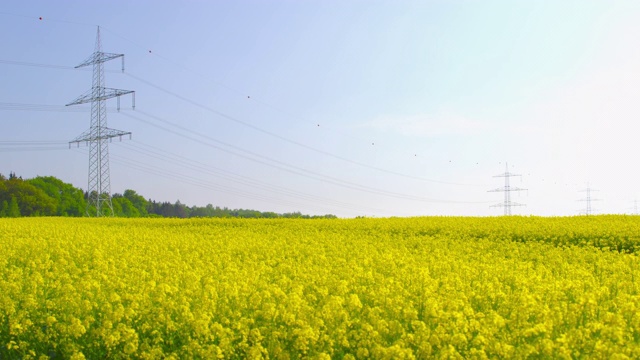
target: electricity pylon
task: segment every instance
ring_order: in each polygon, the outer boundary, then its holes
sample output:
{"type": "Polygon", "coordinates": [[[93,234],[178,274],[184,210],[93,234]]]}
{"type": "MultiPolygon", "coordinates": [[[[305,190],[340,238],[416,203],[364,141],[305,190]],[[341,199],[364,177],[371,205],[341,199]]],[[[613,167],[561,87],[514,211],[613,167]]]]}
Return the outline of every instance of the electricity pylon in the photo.
{"type": "Polygon", "coordinates": [[[586,192],[586,198],[580,199],[577,201],[582,201],[586,202],[586,207],[580,212],[588,216],[592,214],[594,210],[592,207],[591,203],[594,201],[600,201],[600,199],[593,199],[591,193],[599,190],[590,189],[589,183],[588,185],[587,183],[587,188],[579,191],[582,192],[586,192]]]}
{"type": "Polygon", "coordinates": [[[100,36],[100,29],[98,26],[94,53],[90,57],[75,68],[93,65],[93,74],[92,89],[65,106],[70,106],[91,102],[91,121],[89,130],[84,132],[69,143],[70,147],[74,143],[78,144],[86,142],[89,146],[88,199],[86,214],[90,217],[95,207],[95,216],[113,215],[113,207],[111,199],[108,143],[112,138],[127,135],[131,136],[131,132],[107,128],[106,107],[106,100],[114,97],[118,98],[118,111],[120,95],[132,94],[133,107],[135,110],[135,92],[130,90],[123,90],[104,87],[104,68],[103,63],[117,58],[122,58],[122,69],[124,73],[124,54],[115,54],[102,52],[102,48],[100,36]]]}
{"type": "Polygon", "coordinates": [[[504,202],[499,204],[493,205],[491,207],[504,207],[504,215],[507,216],[512,215],[511,207],[518,206],[527,206],[524,204],[516,203],[511,201],[511,192],[516,191],[523,191],[528,189],[523,189],[516,187],[511,187],[509,179],[511,177],[518,176],[522,175],[510,173],[508,169],[508,164],[506,164],[506,170],[504,174],[497,175],[493,177],[505,177],[505,184],[503,188],[498,188],[488,191],[491,192],[504,192],[504,202]]]}

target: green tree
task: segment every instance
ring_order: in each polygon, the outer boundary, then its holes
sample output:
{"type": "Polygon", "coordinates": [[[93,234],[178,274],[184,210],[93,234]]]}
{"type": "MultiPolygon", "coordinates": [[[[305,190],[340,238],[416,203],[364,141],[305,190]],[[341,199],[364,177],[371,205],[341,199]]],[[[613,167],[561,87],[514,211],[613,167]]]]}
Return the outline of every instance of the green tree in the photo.
{"type": "Polygon", "coordinates": [[[6,183],[7,179],[3,176],[5,175],[0,174],[0,217],[7,217],[8,215],[8,203],[9,195],[7,189],[6,183]]]}
{"type": "Polygon", "coordinates": [[[20,217],[21,215],[20,209],[17,201],[15,197],[13,195],[10,202],[8,206],[8,211],[7,213],[8,217],[20,217]]]}
{"type": "Polygon", "coordinates": [[[183,204],[182,204],[178,199],[174,205],[174,210],[175,216],[181,218],[185,218],[189,217],[189,209],[183,204]]]}
{"type": "MultiPolygon", "coordinates": [[[[7,189],[3,200],[11,200],[12,197],[15,198],[19,208],[20,216],[45,216],[54,215],[56,206],[55,200],[50,197],[42,190],[32,185],[13,174],[13,176],[7,181],[5,183],[7,189]]],[[[11,209],[11,203],[9,203],[10,207],[11,209]]]]}
{"type": "Polygon", "coordinates": [[[129,189],[124,191],[123,197],[130,201],[130,203],[134,206],[137,211],[139,215],[137,216],[148,216],[147,206],[148,208],[148,201],[142,196],[136,193],[136,191],[129,189]]]}
{"type": "Polygon", "coordinates": [[[115,194],[112,198],[112,202],[115,216],[128,217],[140,217],[140,212],[129,199],[119,194],[115,194]]]}
{"type": "Polygon", "coordinates": [[[53,215],[62,216],[83,216],[86,208],[86,201],[82,190],[51,176],[42,177],[40,176],[33,179],[26,180],[28,183],[43,191],[51,198],[55,201],[55,211],[53,215]]]}
{"type": "Polygon", "coordinates": [[[9,199],[10,201],[10,197],[7,186],[8,179],[1,174],[0,175],[0,202],[5,200],[8,204],[9,199]]]}
{"type": "Polygon", "coordinates": [[[5,200],[4,202],[3,200],[0,206],[0,217],[6,217],[8,216],[8,212],[9,206],[7,201],[5,200]]]}

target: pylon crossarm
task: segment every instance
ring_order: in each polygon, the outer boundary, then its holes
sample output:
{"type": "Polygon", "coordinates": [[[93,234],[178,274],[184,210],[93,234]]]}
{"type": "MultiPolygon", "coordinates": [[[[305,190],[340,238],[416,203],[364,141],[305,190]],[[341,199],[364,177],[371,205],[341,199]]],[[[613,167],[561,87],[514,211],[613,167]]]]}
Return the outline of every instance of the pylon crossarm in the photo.
{"type": "Polygon", "coordinates": [[[110,98],[117,97],[128,94],[133,94],[136,92],[132,90],[127,90],[108,88],[103,88],[103,89],[106,93],[96,99],[101,100],[105,100],[110,98]]]}
{"type": "Polygon", "coordinates": [[[71,102],[65,105],[65,106],[69,106],[81,104],[91,102],[93,94],[92,90],[89,90],[71,102]]]}
{"type": "Polygon", "coordinates": [[[498,175],[493,176],[494,178],[503,177],[510,177],[521,176],[520,174],[516,174],[507,172],[506,173],[498,175]]]}
{"type": "Polygon", "coordinates": [[[124,54],[119,54],[99,52],[94,52],[91,56],[80,64],[74,67],[77,68],[102,63],[115,59],[119,57],[124,57],[124,54]]]}
{"type": "Polygon", "coordinates": [[[65,105],[66,106],[79,105],[77,104],[89,103],[93,101],[99,101],[109,99],[115,97],[117,97],[128,94],[132,94],[135,92],[131,90],[114,89],[110,88],[102,88],[100,92],[103,95],[95,97],[93,91],[91,90],[82,95],[73,101],[65,105]]]}
{"type": "Polygon", "coordinates": [[[528,189],[521,188],[515,187],[510,187],[510,188],[506,190],[509,191],[527,191],[528,189]]]}
{"type": "Polygon", "coordinates": [[[91,137],[91,130],[87,130],[80,135],[76,137],[76,138],[69,142],[69,145],[74,144],[80,144],[78,143],[89,141],[88,139],[91,137]]]}
{"type": "Polygon", "coordinates": [[[503,192],[520,191],[524,191],[529,189],[526,189],[514,187],[505,188],[503,187],[504,188],[499,188],[491,190],[486,191],[489,192],[503,192]]]}
{"type": "Polygon", "coordinates": [[[69,142],[69,144],[85,142],[89,142],[96,141],[129,135],[130,138],[133,133],[124,131],[108,128],[102,128],[100,134],[92,134],[90,130],[86,131],[79,136],[73,140],[69,142]]]}

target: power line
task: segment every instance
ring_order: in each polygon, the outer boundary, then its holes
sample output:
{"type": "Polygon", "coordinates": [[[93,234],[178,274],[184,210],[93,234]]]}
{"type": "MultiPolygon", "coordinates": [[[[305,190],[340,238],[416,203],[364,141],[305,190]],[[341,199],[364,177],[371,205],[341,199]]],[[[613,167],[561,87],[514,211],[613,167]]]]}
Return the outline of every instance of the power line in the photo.
{"type": "MultiPolygon", "coordinates": [[[[181,182],[238,196],[287,206],[309,206],[331,212],[337,208],[355,214],[361,214],[368,211],[378,213],[390,210],[364,207],[294,191],[284,188],[261,183],[252,179],[236,175],[240,180],[230,177],[225,178],[257,188],[266,189],[280,194],[297,197],[301,200],[307,200],[312,201],[311,206],[307,203],[292,202],[248,192],[202,180],[191,176],[179,175],[161,168],[153,166],[143,162],[125,158],[111,154],[115,162],[130,168],[181,182]],[[318,207],[318,203],[326,205],[318,207]]],[[[10,151],[67,150],[66,142],[62,141],[0,141],[0,151],[10,151]],[[7,143],[18,143],[15,145],[47,144],[46,143],[65,145],[60,147],[53,148],[34,148],[2,149],[1,145],[7,143]]],[[[192,164],[199,164],[200,167],[194,165],[186,167],[198,170],[203,173],[219,175],[209,169],[209,165],[190,160],[192,164]]],[[[152,146],[143,144],[144,146],[158,150],[182,160],[183,162],[175,160],[170,162],[183,165],[188,158],[162,150],[152,146]]],[[[161,153],[151,151],[155,159],[168,160],[161,153]]],[[[81,148],[74,150],[87,154],[87,151],[81,148]]],[[[123,143],[120,145],[130,148],[131,144],[123,143]]],[[[395,212],[398,215],[408,215],[395,212]]],[[[226,170],[216,169],[222,171],[226,170]]]]}
{"type": "MultiPolygon", "coordinates": [[[[147,47],[143,46],[127,37],[107,29],[106,30],[126,41],[143,50],[150,55],[161,59],[171,64],[175,67],[181,68],[185,71],[197,76],[198,82],[203,79],[207,80],[212,84],[230,91],[239,95],[246,96],[247,100],[260,104],[287,116],[291,118],[300,118],[300,115],[296,115],[279,107],[259,99],[254,96],[250,96],[245,92],[213,79],[205,74],[194,70],[155,51],[153,51],[147,47]]],[[[427,181],[441,183],[450,185],[471,186],[485,186],[481,184],[467,184],[428,179],[423,178],[391,171],[387,169],[381,169],[381,171],[404,177],[413,178],[420,181],[427,181]]],[[[353,136],[345,135],[341,135],[353,138],[353,136]]],[[[414,153],[414,157],[418,155],[414,152],[410,153],[414,153]]],[[[317,125],[319,128],[320,124],[315,124],[314,127],[317,125]]],[[[371,165],[363,164],[365,166],[369,166],[371,165]]],[[[346,161],[353,161],[349,159],[346,161]]],[[[360,137],[358,140],[362,140],[360,137]]]]}
{"type": "MultiPolygon", "coordinates": [[[[465,184],[428,179],[404,174],[372,166],[351,160],[347,158],[318,149],[314,148],[302,143],[290,139],[235,118],[208,107],[200,104],[194,101],[162,88],[138,77],[132,76],[136,79],[169,94],[177,97],[182,100],[190,103],[195,106],[203,108],[229,120],[237,122],[261,132],[277,138],[284,141],[306,148],[313,151],[361,166],[396,175],[423,181],[427,181],[436,183],[452,185],[469,186],[477,186],[474,184],[465,184]]],[[[60,69],[71,69],[70,67],[23,62],[3,60],[0,60],[0,63],[15,65],[21,65],[37,67],[46,67],[60,69]]],[[[482,202],[462,202],[442,200],[428,199],[423,198],[419,201],[455,203],[484,203],[482,202]]],[[[47,111],[45,108],[40,111],[47,111]]],[[[284,166],[290,166],[286,164],[284,166]]],[[[402,194],[400,196],[406,196],[402,194]]]]}
{"type": "MultiPolygon", "coordinates": [[[[69,107],[61,105],[36,104],[22,103],[12,103],[0,102],[0,110],[9,111],[31,111],[54,112],[65,112],[86,113],[91,111],[90,107],[83,106],[73,107],[69,107]]],[[[113,112],[119,110],[115,107],[106,107],[107,112],[113,112]]]]}
{"type": "Polygon", "coordinates": [[[0,140],[0,146],[5,145],[13,146],[38,145],[53,145],[65,144],[69,143],[65,141],[57,141],[49,140],[43,141],[27,140],[17,141],[11,140],[3,141],[5,140],[0,140]]]}
{"type": "Polygon", "coordinates": [[[63,150],[67,149],[67,141],[34,141],[24,140],[20,141],[12,140],[0,140],[0,152],[23,152],[40,151],[63,150]]]}
{"type": "MultiPolygon", "coordinates": [[[[279,139],[321,154],[335,158],[355,165],[398,176],[421,181],[447,185],[466,186],[485,186],[482,184],[477,184],[461,183],[432,179],[410,175],[366,164],[335,154],[319,149],[310,146],[285,137],[228,115],[208,107],[190,99],[163,88],[157,85],[128,73],[128,75],[148,85],[193,105],[202,108],[222,117],[279,139]]],[[[120,34],[108,30],[117,36],[146,51],[150,54],[166,61],[198,76],[199,80],[203,78],[208,80],[212,83],[240,95],[247,95],[246,92],[241,91],[225,84],[212,80],[207,76],[199,72],[195,71],[180,63],[154,52],[132,40],[120,34]]],[[[283,114],[292,115],[278,107],[253,97],[247,96],[249,100],[259,103],[283,114]]]]}
{"type": "Polygon", "coordinates": [[[466,186],[483,186],[478,184],[468,184],[444,181],[431,179],[404,174],[370,165],[349,159],[345,157],[328,152],[291,139],[249,123],[224,113],[202,104],[152,83],[132,74],[128,73],[126,75],[147,85],[183,101],[192,105],[210,112],[223,118],[239,124],[275,138],[320,154],[334,158],[354,165],[394,175],[421,181],[447,185],[466,186]]]}
{"type": "MultiPolygon", "coordinates": [[[[162,168],[143,162],[116,155],[112,155],[112,160],[119,164],[136,170],[188,184],[215,191],[219,193],[224,193],[236,196],[265,202],[277,205],[313,208],[320,209],[325,212],[333,212],[336,208],[341,209],[354,214],[362,214],[364,208],[360,207],[356,208],[337,205],[314,200],[310,203],[301,203],[296,201],[286,200],[262,194],[257,194],[253,192],[210,182],[196,177],[168,171],[162,168]]],[[[383,210],[377,209],[372,210],[376,212],[380,212],[383,210]]]]}
{"type": "MultiPolygon", "coordinates": [[[[333,200],[314,195],[292,190],[281,186],[267,184],[263,181],[257,180],[206,164],[149,145],[134,142],[132,143],[121,143],[120,145],[129,149],[150,157],[184,167],[198,172],[212,175],[238,184],[242,184],[254,188],[259,188],[271,192],[311,201],[324,203],[328,205],[353,210],[362,210],[364,207],[340,201],[333,200]]],[[[367,208],[368,211],[379,212],[383,212],[383,209],[367,208]]]]}
{"type": "Polygon", "coordinates": [[[74,69],[74,67],[61,65],[57,65],[47,64],[28,62],[22,61],[18,61],[6,60],[0,59],[0,64],[13,65],[28,66],[32,67],[47,68],[59,69],[72,70],[74,69]]]}
{"type": "Polygon", "coordinates": [[[194,136],[186,135],[129,114],[122,114],[128,117],[148,124],[174,134],[215,149],[235,155],[254,162],[259,163],[298,175],[350,189],[385,196],[422,202],[467,204],[482,203],[487,202],[476,202],[462,201],[444,200],[422,197],[395,192],[388,191],[362,185],[323,174],[297,166],[291,165],[286,163],[236,146],[197,132],[143,111],[139,110],[137,112],[193,135],[194,136]],[[210,143],[216,143],[235,150],[235,151],[210,143]],[[199,138],[205,139],[206,141],[200,140],[199,138]]]}
{"type": "MultiPolygon", "coordinates": [[[[327,156],[355,165],[362,167],[397,176],[425,182],[456,186],[468,186],[472,187],[485,185],[479,184],[462,183],[432,179],[402,173],[370,165],[357,161],[323,150],[313,147],[262,128],[199,103],[191,99],[157,85],[130,73],[126,73],[126,75],[146,85],[154,88],[174,97],[187,103],[205,110],[223,118],[275,138],[317,153],[327,156]]],[[[0,59],[0,63],[8,64],[69,70],[73,69],[72,67],[20,61],[4,60],[0,59]]]]}
{"type": "MultiPolygon", "coordinates": [[[[296,168],[296,167],[277,160],[272,159],[225,142],[220,141],[193,131],[187,128],[139,110],[136,112],[167,124],[189,133],[206,138],[206,139],[248,154],[262,158],[268,161],[276,162],[284,166],[296,168]]],[[[122,114],[126,116],[171,133],[203,144],[240,157],[269,166],[274,167],[274,165],[267,162],[257,160],[246,155],[207,143],[201,141],[192,137],[182,134],[167,128],[126,113],[122,114]]],[[[0,103],[0,109],[34,111],[62,111],[71,110],[75,108],[64,107],[55,105],[32,104],[12,103],[0,103]]],[[[412,197],[413,200],[432,202],[470,204],[487,203],[483,201],[475,202],[443,200],[424,198],[418,198],[414,196],[402,194],[401,197],[412,197]]],[[[45,150],[54,149],[52,148],[34,148],[30,151],[45,150]]],[[[291,170],[276,166],[278,169],[291,172],[291,170]]],[[[87,112],[91,108],[84,108],[79,112],[87,112]]],[[[304,172],[309,172],[309,170],[297,168],[304,172]]],[[[297,172],[293,172],[299,175],[306,176],[297,172]]],[[[358,184],[350,183],[351,185],[358,186],[358,184]]],[[[117,108],[109,108],[115,111],[117,108]]],[[[373,191],[384,191],[376,189],[373,191]]],[[[326,180],[319,179],[321,182],[326,180]]],[[[341,181],[341,180],[333,178],[335,180],[341,181]]],[[[3,151],[11,151],[6,149],[3,151]]],[[[323,176],[325,175],[317,174],[323,176]]]]}
{"type": "MultiPolygon", "coordinates": [[[[76,70],[87,71],[91,71],[91,69],[78,69],[75,67],[62,65],[50,64],[38,63],[12,60],[0,59],[0,64],[11,65],[32,67],[41,68],[47,68],[65,70],[71,70],[78,71],[76,70]]],[[[119,71],[113,70],[109,70],[105,69],[104,72],[107,73],[116,73],[119,71]]]]}
{"type": "Polygon", "coordinates": [[[6,148],[0,147],[0,152],[22,152],[41,151],[45,151],[64,150],[68,150],[68,149],[67,145],[63,147],[34,147],[12,148],[6,148]]]}
{"type": "MultiPolygon", "coordinates": [[[[20,146],[36,144],[66,144],[66,142],[58,141],[9,141],[0,142],[0,145],[5,145],[20,146]]],[[[31,147],[29,148],[23,148],[19,149],[13,148],[8,149],[4,148],[0,150],[4,152],[33,151],[62,150],[67,147],[31,147]]],[[[39,108],[43,111],[50,111],[57,110],[58,106],[49,106],[34,104],[21,104],[27,109],[39,108]]],[[[174,131],[160,126],[130,115],[126,115],[132,118],[154,126],[176,135],[185,137],[187,136],[174,131]]],[[[219,150],[229,152],[235,155],[240,156],[253,161],[257,160],[235,152],[231,152],[223,148],[213,146],[219,150]]],[[[456,202],[454,201],[440,200],[419,198],[415,198],[412,200],[436,202],[456,202]]],[[[143,114],[174,126],[179,126],[175,124],[146,113],[142,112],[143,114]]],[[[247,151],[227,143],[222,142],[223,145],[230,146],[235,148],[240,151],[247,151]]],[[[261,163],[270,166],[274,166],[266,162],[258,161],[261,163]]],[[[292,171],[278,166],[279,169],[291,172],[292,171]]],[[[201,142],[196,139],[189,137],[188,138],[197,142],[201,142]]],[[[183,130],[190,131],[189,129],[183,127],[179,127],[183,130]]],[[[202,135],[202,134],[191,132],[196,135],[202,135]]],[[[324,181],[326,180],[315,178],[317,180],[324,181]]],[[[259,154],[249,152],[253,155],[257,155],[259,154]]],[[[474,203],[472,202],[459,202],[462,203],[474,203]]],[[[296,174],[304,176],[304,174],[296,173],[296,174]]],[[[212,147],[211,144],[205,144],[212,147]]],[[[375,211],[380,211],[379,209],[375,209],[375,211]]],[[[282,163],[287,166],[290,165],[282,163]]],[[[407,195],[400,195],[406,197],[407,195]]],[[[354,185],[358,184],[352,183],[354,185]]]]}

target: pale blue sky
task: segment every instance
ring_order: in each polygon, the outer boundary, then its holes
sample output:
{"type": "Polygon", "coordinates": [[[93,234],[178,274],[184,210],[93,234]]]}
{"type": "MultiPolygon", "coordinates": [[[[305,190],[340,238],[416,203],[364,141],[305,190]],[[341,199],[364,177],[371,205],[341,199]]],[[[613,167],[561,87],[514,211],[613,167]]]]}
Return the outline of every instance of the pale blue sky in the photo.
{"type": "Polygon", "coordinates": [[[502,194],[486,192],[504,185],[501,178],[491,177],[504,172],[504,162],[523,177],[511,178],[515,186],[530,190],[512,196],[514,201],[528,204],[513,213],[544,215],[575,215],[582,206],[580,190],[590,183],[602,200],[592,206],[605,213],[631,212],[640,191],[636,167],[640,85],[640,2],[628,1],[137,1],[133,2],[41,1],[10,2],[0,7],[0,79],[0,122],[0,173],[14,172],[25,177],[52,175],[86,189],[88,157],[86,148],[67,150],[64,144],[89,128],[88,107],[72,109],[62,107],[91,87],[91,71],[24,65],[28,63],[74,67],[93,52],[97,24],[101,26],[104,52],[125,53],[127,70],[121,75],[118,62],[106,63],[106,86],[136,90],[136,111],[129,110],[130,98],[122,98],[123,112],[115,112],[115,99],[109,102],[108,126],[133,132],[133,139],[110,145],[112,193],[131,188],[154,200],[282,212],[333,213],[341,216],[500,215],[503,209],[488,206],[502,201],[502,194]],[[16,145],[8,141],[55,141],[55,145],[16,145]],[[13,104],[51,105],[37,108],[13,104]],[[34,151],[42,146],[60,149],[34,151]]]}

